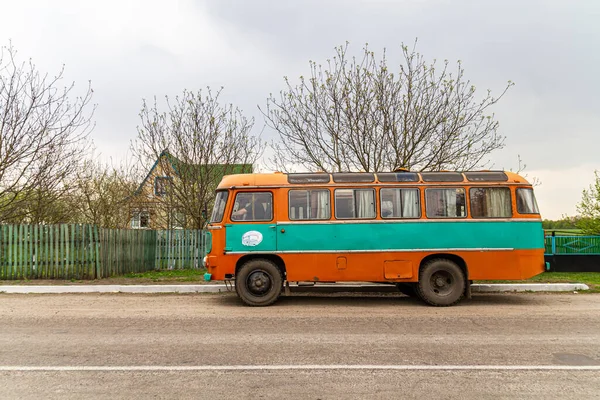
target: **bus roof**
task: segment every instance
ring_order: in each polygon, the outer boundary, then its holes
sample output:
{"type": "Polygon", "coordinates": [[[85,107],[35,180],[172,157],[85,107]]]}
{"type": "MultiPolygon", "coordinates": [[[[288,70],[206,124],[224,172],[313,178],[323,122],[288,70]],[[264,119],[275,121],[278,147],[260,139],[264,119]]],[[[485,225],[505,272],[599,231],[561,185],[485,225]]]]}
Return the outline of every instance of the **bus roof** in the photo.
{"type": "Polygon", "coordinates": [[[283,173],[279,172],[269,173],[237,174],[224,176],[217,188],[222,189],[237,187],[271,187],[339,184],[347,185],[358,184],[376,184],[380,185],[395,184],[441,184],[445,185],[460,184],[520,184],[529,185],[528,181],[516,173],[505,171],[474,171],[458,172],[454,171],[424,172],[396,171],[397,172],[362,173],[314,173],[310,172],[302,173],[283,173]]]}

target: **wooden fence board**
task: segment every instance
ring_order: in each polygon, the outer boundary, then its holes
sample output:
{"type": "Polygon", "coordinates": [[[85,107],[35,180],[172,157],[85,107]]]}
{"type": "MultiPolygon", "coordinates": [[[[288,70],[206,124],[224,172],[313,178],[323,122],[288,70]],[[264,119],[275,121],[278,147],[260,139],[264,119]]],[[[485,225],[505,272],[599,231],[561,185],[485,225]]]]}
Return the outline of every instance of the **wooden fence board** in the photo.
{"type": "Polygon", "coordinates": [[[205,250],[204,231],[196,230],[161,230],[157,231],[156,262],[156,269],[181,269],[198,268],[202,267],[202,260],[205,255],[205,250]]]}

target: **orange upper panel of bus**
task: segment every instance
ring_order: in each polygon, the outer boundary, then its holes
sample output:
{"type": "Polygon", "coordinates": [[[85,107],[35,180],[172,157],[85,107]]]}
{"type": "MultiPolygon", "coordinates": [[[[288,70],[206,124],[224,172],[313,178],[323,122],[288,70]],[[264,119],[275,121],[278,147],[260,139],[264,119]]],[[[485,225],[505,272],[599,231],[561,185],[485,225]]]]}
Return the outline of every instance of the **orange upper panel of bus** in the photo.
{"type": "MultiPolygon", "coordinates": [[[[417,175],[417,179],[410,181],[391,181],[387,180],[383,181],[378,178],[377,174],[391,174],[391,172],[369,173],[338,173],[341,175],[346,174],[363,175],[374,174],[374,178],[371,182],[363,181],[359,182],[362,184],[379,184],[383,185],[394,184],[405,184],[409,185],[434,183],[447,185],[460,184],[517,184],[530,185],[530,183],[523,177],[515,173],[507,171],[467,171],[464,173],[458,172],[441,171],[441,172],[428,171],[423,173],[455,174],[461,174],[462,180],[447,181],[435,180],[424,180],[420,172],[409,172],[417,175]],[[465,173],[491,173],[505,174],[507,180],[477,180],[467,179],[465,173]]],[[[324,176],[329,175],[329,179],[317,182],[303,182],[302,185],[309,184],[314,184],[319,185],[357,183],[357,181],[335,181],[331,174],[323,173],[313,173],[309,172],[292,174],[277,172],[272,173],[237,174],[224,176],[217,188],[222,189],[237,187],[277,187],[298,185],[295,183],[290,183],[288,176],[301,176],[299,175],[324,176]]]]}

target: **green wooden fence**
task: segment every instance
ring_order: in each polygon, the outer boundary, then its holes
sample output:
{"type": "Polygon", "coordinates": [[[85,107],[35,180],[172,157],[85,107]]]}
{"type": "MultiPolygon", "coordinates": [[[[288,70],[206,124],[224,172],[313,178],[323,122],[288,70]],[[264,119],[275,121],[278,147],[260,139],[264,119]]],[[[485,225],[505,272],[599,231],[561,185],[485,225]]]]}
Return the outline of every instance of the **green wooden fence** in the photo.
{"type": "Polygon", "coordinates": [[[156,251],[156,231],[151,230],[111,229],[100,229],[100,238],[101,266],[97,278],[102,278],[111,276],[150,271],[155,269],[156,251]]]}
{"type": "Polygon", "coordinates": [[[206,253],[206,236],[203,230],[164,230],[162,231],[157,231],[156,260],[155,269],[183,269],[198,268],[202,267],[202,260],[206,253]]]}
{"type": "Polygon", "coordinates": [[[98,240],[99,236],[98,228],[90,225],[0,225],[0,279],[37,279],[41,278],[86,279],[91,279],[95,277],[100,263],[98,240]]]}
{"type": "Polygon", "coordinates": [[[94,279],[130,273],[143,272],[156,269],[164,269],[201,268],[206,246],[204,231],[198,230],[177,230],[171,231],[104,229],[91,225],[63,224],[61,225],[0,225],[0,279],[10,280],[31,279],[94,279]]]}

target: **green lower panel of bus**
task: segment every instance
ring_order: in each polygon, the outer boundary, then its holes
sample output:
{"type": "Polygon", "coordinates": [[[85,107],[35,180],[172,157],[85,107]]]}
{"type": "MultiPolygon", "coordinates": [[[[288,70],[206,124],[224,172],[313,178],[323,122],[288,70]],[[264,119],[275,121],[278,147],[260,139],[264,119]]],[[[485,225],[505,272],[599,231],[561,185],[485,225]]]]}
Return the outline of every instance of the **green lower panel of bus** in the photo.
{"type": "Polygon", "coordinates": [[[430,222],[405,222],[341,223],[337,222],[315,223],[304,223],[230,224],[226,225],[226,252],[263,252],[282,251],[286,252],[329,251],[427,250],[450,249],[463,250],[512,249],[544,249],[543,229],[540,221],[520,221],[430,222]]]}

